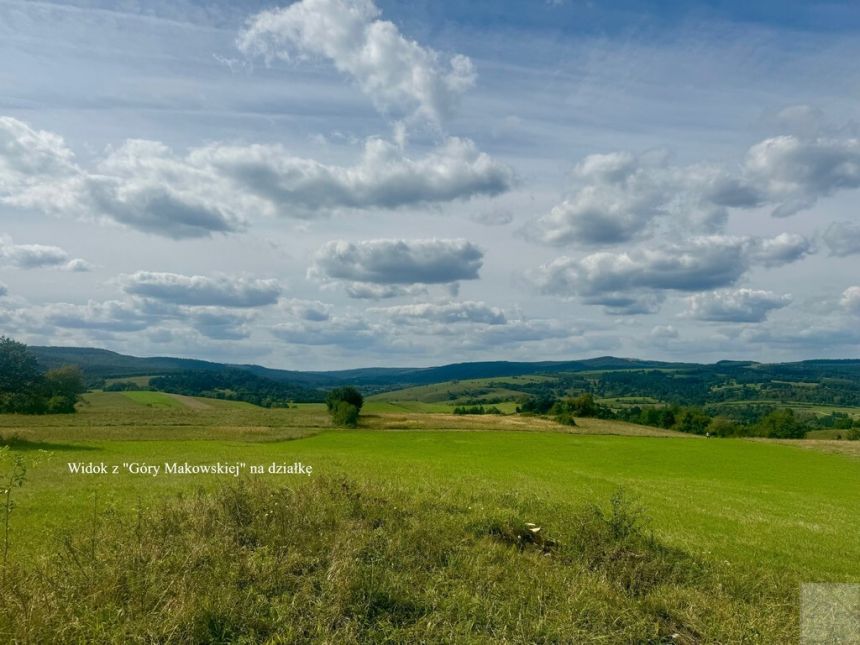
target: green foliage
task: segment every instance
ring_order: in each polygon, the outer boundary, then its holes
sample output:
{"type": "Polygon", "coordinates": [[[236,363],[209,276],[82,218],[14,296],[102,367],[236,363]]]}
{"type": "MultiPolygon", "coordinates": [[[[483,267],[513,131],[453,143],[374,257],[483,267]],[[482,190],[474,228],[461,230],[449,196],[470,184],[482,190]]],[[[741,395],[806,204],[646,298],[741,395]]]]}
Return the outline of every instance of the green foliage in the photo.
{"type": "Polygon", "coordinates": [[[743,431],[741,426],[736,422],[724,416],[717,416],[712,419],[710,424],[708,427],[708,432],[719,437],[725,437],[740,436],[743,431]]]}
{"type": "Polygon", "coordinates": [[[0,412],[6,412],[26,414],[63,413],[73,413],[80,393],[85,391],[81,370],[75,366],[62,366],[41,374],[35,357],[24,344],[5,337],[0,337],[0,412]]]}
{"type": "Polygon", "coordinates": [[[456,406],[453,410],[453,414],[458,415],[481,415],[490,414],[501,415],[502,411],[498,407],[494,406],[485,407],[482,405],[474,405],[472,406],[456,406]]]}
{"type": "Polygon", "coordinates": [[[330,411],[336,406],[338,402],[344,401],[354,406],[359,412],[363,406],[364,400],[362,395],[355,387],[349,386],[334,388],[327,395],[325,399],[326,406],[330,411]]]}
{"type": "Polygon", "coordinates": [[[699,408],[687,408],[682,410],[677,414],[675,423],[671,428],[682,432],[701,435],[706,433],[709,429],[711,422],[711,417],[699,408]]]}
{"type": "MultiPolygon", "coordinates": [[[[280,382],[254,374],[248,371],[237,369],[226,369],[218,371],[206,370],[187,371],[150,378],[149,389],[190,396],[201,396],[228,400],[243,401],[264,407],[288,407],[293,402],[322,402],[322,393],[293,383],[280,382]]],[[[144,389],[135,386],[135,390],[144,389]]]]}
{"type": "Polygon", "coordinates": [[[359,408],[352,404],[344,400],[340,400],[333,403],[329,410],[334,424],[338,426],[354,428],[358,426],[359,408]]]}
{"type": "Polygon", "coordinates": [[[10,544],[10,517],[15,505],[12,495],[13,489],[22,487],[26,478],[27,467],[23,457],[19,454],[11,452],[9,446],[2,445],[0,449],[0,495],[2,499],[3,543],[2,555],[3,579],[5,584],[8,561],[8,555],[10,544]]]}
{"type": "Polygon", "coordinates": [[[793,410],[789,408],[775,410],[764,417],[754,426],[753,431],[757,436],[761,436],[775,438],[803,438],[806,433],[806,427],[797,419],[793,410]]]}

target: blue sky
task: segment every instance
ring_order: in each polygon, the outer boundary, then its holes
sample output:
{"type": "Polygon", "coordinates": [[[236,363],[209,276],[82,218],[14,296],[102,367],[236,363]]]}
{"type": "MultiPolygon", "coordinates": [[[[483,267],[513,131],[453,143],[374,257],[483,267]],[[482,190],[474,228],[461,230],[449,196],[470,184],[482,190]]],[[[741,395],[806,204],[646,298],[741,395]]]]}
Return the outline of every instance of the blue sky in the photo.
{"type": "Polygon", "coordinates": [[[309,0],[283,5],[265,2],[0,2],[0,331],[35,344],[92,345],[140,355],[179,355],[298,368],[436,364],[458,360],[574,358],[604,354],[705,361],[733,358],[768,360],[856,356],[860,334],[860,259],[858,107],[860,9],[854,3],[408,2],[309,0]]]}

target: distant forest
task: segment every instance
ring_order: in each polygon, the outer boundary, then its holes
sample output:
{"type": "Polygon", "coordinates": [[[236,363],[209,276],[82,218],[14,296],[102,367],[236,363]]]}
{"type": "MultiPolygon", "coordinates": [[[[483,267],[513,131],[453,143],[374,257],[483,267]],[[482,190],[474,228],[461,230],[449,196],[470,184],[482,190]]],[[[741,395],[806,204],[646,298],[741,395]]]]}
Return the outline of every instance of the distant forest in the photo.
{"type": "Polygon", "coordinates": [[[178,394],[248,402],[263,407],[287,407],[293,403],[322,402],[325,398],[325,393],[298,385],[280,382],[256,375],[250,372],[236,369],[227,369],[220,371],[188,371],[152,377],[149,381],[149,385],[144,387],[132,381],[118,381],[104,386],[105,391],[149,389],[178,394]]]}

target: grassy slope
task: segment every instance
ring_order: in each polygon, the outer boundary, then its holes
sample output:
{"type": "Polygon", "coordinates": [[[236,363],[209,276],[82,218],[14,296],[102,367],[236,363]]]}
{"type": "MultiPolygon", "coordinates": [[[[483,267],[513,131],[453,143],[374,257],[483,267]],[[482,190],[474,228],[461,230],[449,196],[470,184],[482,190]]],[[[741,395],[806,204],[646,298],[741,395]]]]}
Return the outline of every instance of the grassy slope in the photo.
{"type": "MultiPolygon", "coordinates": [[[[12,522],[17,547],[46,538],[45,526],[58,526],[91,513],[94,491],[99,506],[127,507],[168,492],[178,492],[208,481],[204,478],[121,476],[106,478],[71,476],[65,470],[66,461],[187,461],[197,463],[218,460],[254,463],[300,460],[314,465],[318,474],[345,473],[369,482],[407,487],[456,499],[475,499],[502,490],[550,508],[563,508],[591,499],[604,499],[619,485],[639,496],[653,519],[655,531],[673,545],[736,563],[762,563],[812,579],[856,579],[860,574],[860,466],[855,458],[764,442],[576,434],[589,431],[622,432],[625,424],[590,421],[593,426],[576,428],[571,432],[437,432],[425,428],[499,429],[505,421],[537,424],[538,420],[473,418],[433,415],[375,416],[365,421],[380,428],[394,418],[393,429],[417,428],[420,432],[328,431],[316,435],[328,425],[321,405],[287,410],[267,410],[217,401],[205,401],[212,409],[153,408],[117,393],[90,396],[91,405],[78,415],[65,417],[0,417],[0,433],[44,440],[50,451],[31,472],[12,522]]],[[[552,514],[534,518],[551,527],[552,514]]],[[[562,429],[548,423],[544,430],[562,429]]]]}

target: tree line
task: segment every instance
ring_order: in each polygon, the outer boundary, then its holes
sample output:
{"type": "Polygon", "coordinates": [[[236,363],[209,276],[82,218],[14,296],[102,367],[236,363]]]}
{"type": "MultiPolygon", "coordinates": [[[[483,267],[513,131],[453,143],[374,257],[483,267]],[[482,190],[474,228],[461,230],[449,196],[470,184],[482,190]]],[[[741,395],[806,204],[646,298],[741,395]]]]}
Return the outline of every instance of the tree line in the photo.
{"type": "Polygon", "coordinates": [[[528,397],[516,410],[520,413],[552,416],[559,423],[575,425],[575,418],[591,418],[614,419],[654,427],[694,434],[727,437],[754,436],[776,438],[803,438],[809,430],[832,427],[847,430],[847,438],[860,439],[860,420],[852,420],[848,415],[835,413],[821,417],[802,418],[790,408],[767,408],[758,416],[743,423],[723,415],[710,413],[706,409],[696,406],[669,405],[640,407],[636,406],[614,409],[597,402],[591,393],[584,393],[574,397],[570,396],[555,398],[545,395],[528,397]]]}
{"type": "Polygon", "coordinates": [[[26,345],[5,336],[0,336],[0,413],[36,414],[73,413],[80,394],[85,391],[83,375],[77,366],[63,366],[43,372],[36,358],[28,349],[26,345]]]}

